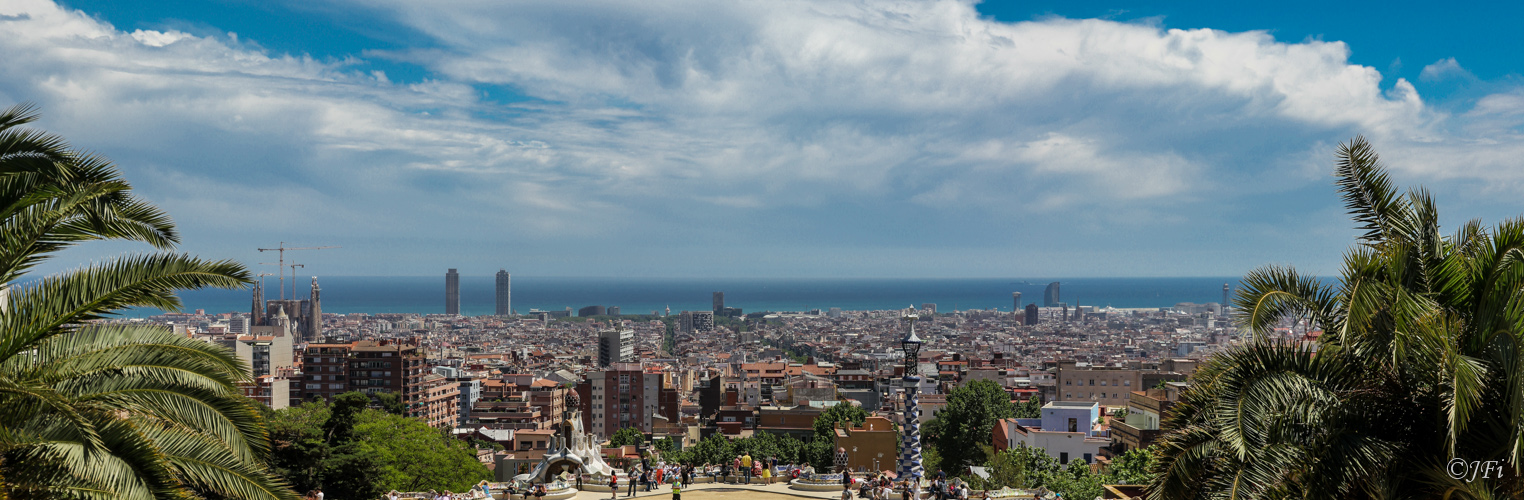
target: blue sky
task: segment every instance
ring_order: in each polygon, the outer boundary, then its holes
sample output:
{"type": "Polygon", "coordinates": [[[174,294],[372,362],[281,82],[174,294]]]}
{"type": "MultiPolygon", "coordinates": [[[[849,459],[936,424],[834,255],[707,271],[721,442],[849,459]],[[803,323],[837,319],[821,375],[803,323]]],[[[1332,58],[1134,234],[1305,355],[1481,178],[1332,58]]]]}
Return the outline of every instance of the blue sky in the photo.
{"type": "MultiPolygon", "coordinates": [[[[1009,2],[533,2],[393,0],[150,2],[7,0],[0,7],[1,105],[26,100],[44,106],[42,126],[117,161],[142,194],[169,210],[185,232],[185,251],[258,263],[270,257],[251,250],[281,242],[345,247],[301,256],[307,273],[337,275],[436,274],[451,266],[481,276],[502,268],[524,275],[796,277],[1235,276],[1265,263],[1293,264],[1319,274],[1333,273],[1353,236],[1329,178],[1334,145],[1360,133],[1374,141],[1400,184],[1431,187],[1451,224],[1475,217],[1491,222],[1521,213],[1524,102],[1514,53],[1524,34],[1508,25],[1524,7],[1279,2],[1274,4],[1009,2]]],[[[137,247],[98,245],[72,252],[55,267],[137,247]]]]}

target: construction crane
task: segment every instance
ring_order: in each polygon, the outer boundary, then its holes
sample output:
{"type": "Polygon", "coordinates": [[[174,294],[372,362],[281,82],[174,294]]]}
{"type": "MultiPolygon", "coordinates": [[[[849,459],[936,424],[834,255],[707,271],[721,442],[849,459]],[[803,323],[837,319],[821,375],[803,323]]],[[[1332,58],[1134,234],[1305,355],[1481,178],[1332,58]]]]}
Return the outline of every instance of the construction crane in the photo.
{"type": "Polygon", "coordinates": [[[280,281],[281,286],[278,292],[282,300],[284,300],[283,291],[284,293],[283,279],[284,275],[283,263],[258,263],[261,265],[275,265],[281,267],[277,267],[277,273],[261,273],[261,276],[266,276],[273,275],[277,276],[280,281]]]}
{"type": "Polygon", "coordinates": [[[291,268],[291,274],[293,278],[292,293],[293,291],[293,299],[294,301],[297,297],[295,293],[295,287],[297,286],[297,282],[295,280],[295,271],[297,267],[305,268],[305,265],[299,264],[294,263],[286,266],[291,268]]]}
{"type": "MultiPolygon", "coordinates": [[[[258,248],[257,250],[261,252],[270,251],[278,251],[279,256],[277,265],[279,271],[283,271],[285,266],[284,261],[284,252],[298,250],[314,250],[340,248],[339,246],[296,247],[285,247],[283,240],[276,248],[258,248]]],[[[281,295],[281,300],[284,300],[284,290],[283,273],[281,273],[280,279],[281,295]]]]}

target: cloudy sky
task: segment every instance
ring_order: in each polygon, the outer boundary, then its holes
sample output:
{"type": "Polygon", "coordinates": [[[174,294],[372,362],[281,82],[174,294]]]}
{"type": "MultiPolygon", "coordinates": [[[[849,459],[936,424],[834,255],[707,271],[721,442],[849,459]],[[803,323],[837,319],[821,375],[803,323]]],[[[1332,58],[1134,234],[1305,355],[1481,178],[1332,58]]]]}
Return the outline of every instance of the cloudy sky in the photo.
{"type": "MultiPolygon", "coordinates": [[[[345,0],[104,1],[0,0],[0,106],[27,100],[43,106],[41,126],[116,161],[141,193],[177,218],[189,252],[258,264],[275,258],[253,250],[278,244],[344,246],[297,256],[309,275],[430,275],[455,266],[463,273],[568,276],[883,277],[1226,276],[1274,262],[1332,274],[1353,235],[1331,186],[1332,148],[1360,133],[1376,144],[1398,183],[1432,188],[1450,225],[1474,217],[1489,222],[1524,213],[1524,87],[1515,53],[1524,36],[1508,23],[1524,11],[1328,6],[1319,1],[1227,9],[1219,2],[1135,6],[943,1],[750,1],[572,2],[345,0]]],[[[66,264],[137,247],[99,244],[67,255],[66,264]]]]}

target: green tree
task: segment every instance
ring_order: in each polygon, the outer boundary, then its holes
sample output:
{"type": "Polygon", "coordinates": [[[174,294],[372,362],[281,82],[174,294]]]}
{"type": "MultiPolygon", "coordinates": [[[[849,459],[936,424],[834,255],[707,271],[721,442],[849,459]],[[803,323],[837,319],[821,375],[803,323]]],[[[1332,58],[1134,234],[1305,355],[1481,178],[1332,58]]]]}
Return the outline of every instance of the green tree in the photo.
{"type": "Polygon", "coordinates": [[[271,444],[270,462],[273,471],[288,480],[297,491],[309,491],[323,486],[324,463],[330,453],[330,447],[323,431],[323,426],[330,416],[329,406],[321,402],[309,402],[298,406],[271,412],[268,418],[269,437],[271,444]]]}
{"type": "Polygon", "coordinates": [[[1030,397],[1027,401],[1016,405],[1014,418],[1041,418],[1041,412],[1042,404],[1039,397],[1035,395],[1030,397]]]}
{"type": "Polygon", "coordinates": [[[451,438],[444,430],[433,428],[419,420],[373,410],[362,412],[355,429],[357,454],[373,458],[380,465],[381,475],[367,478],[375,486],[374,495],[352,495],[358,498],[372,498],[392,489],[403,491],[447,490],[457,492],[465,491],[480,481],[491,477],[490,470],[476,458],[476,449],[463,441],[451,438]]]}
{"type": "Polygon", "coordinates": [[[936,437],[935,443],[942,460],[940,467],[950,474],[959,474],[969,466],[984,463],[986,459],[980,446],[992,442],[994,427],[999,419],[1012,418],[1015,412],[1009,396],[999,384],[988,380],[975,380],[956,388],[948,395],[947,404],[937,415],[941,434],[936,437]]]}
{"type": "Polygon", "coordinates": [[[666,438],[656,439],[652,441],[652,447],[665,455],[672,452],[677,451],[677,444],[671,437],[666,438]]]}
{"type": "Polygon", "coordinates": [[[1138,449],[1132,449],[1115,458],[1108,468],[1108,473],[1112,476],[1113,484],[1150,484],[1156,475],[1151,472],[1154,461],[1152,450],[1138,449]]]}
{"type": "Polygon", "coordinates": [[[843,401],[826,409],[814,419],[813,425],[816,437],[834,439],[835,434],[834,430],[836,423],[847,422],[854,426],[861,426],[869,415],[866,410],[849,402],[843,401]]]}
{"type": "Polygon", "coordinates": [[[729,459],[734,456],[729,440],[717,433],[702,440],[687,450],[688,463],[693,465],[714,464],[728,463],[729,459]]]}
{"type": "Polygon", "coordinates": [[[645,437],[643,433],[637,429],[632,427],[626,427],[617,430],[610,438],[609,442],[611,447],[616,447],[628,445],[638,445],[645,442],[645,437]]]}
{"type": "Polygon", "coordinates": [[[59,136],[21,127],[39,116],[30,105],[18,105],[0,112],[0,290],[0,396],[0,494],[11,498],[150,497],[294,498],[294,493],[263,466],[267,443],[265,423],[256,403],[242,396],[237,384],[249,380],[247,368],[230,350],[178,335],[158,326],[93,323],[129,306],[179,310],[177,290],[242,287],[251,282],[248,270],[234,261],[209,261],[170,252],[180,239],[169,216],[134,194],[109,160],[74,150],[59,136]],[[122,240],[146,243],[162,252],[122,256],[40,278],[26,273],[70,246],[94,240],[122,240]]]}
{"type": "Polygon", "coordinates": [[[372,397],[374,404],[381,410],[394,415],[405,416],[405,405],[402,401],[400,395],[394,392],[386,391],[373,393],[372,397]]]}
{"type": "Polygon", "coordinates": [[[1160,474],[1149,490],[1151,498],[1196,498],[1226,496],[1253,498],[1332,498],[1341,497],[1482,498],[1517,497],[1522,489],[1517,474],[1451,478],[1446,467],[1450,460],[1496,461],[1514,472],[1524,467],[1524,406],[1519,403],[1524,386],[1519,363],[1524,359],[1524,220],[1513,218],[1487,229],[1478,220],[1462,224],[1451,236],[1442,234],[1432,196],[1420,188],[1399,195],[1371,147],[1362,137],[1339,146],[1335,174],[1345,206],[1361,234],[1346,256],[1338,281],[1329,283],[1282,266],[1266,266],[1247,275],[1234,303],[1237,322],[1253,334],[1253,340],[1219,353],[1201,366],[1167,418],[1154,470],[1160,474]],[[1325,333],[1313,344],[1278,338],[1275,328],[1291,320],[1319,326],[1325,333]]]}
{"type": "Polygon", "coordinates": [[[1045,474],[1043,487],[1050,489],[1058,493],[1062,498],[1091,499],[1101,497],[1105,491],[1103,486],[1107,481],[1108,477],[1101,474],[1096,474],[1092,471],[1091,466],[1082,460],[1072,460],[1059,471],[1045,474]]]}
{"type": "Polygon", "coordinates": [[[391,489],[417,491],[430,489],[460,491],[481,480],[490,478],[490,472],[476,458],[476,448],[420,421],[367,407],[370,397],[357,391],[336,396],[332,405],[318,402],[272,412],[270,420],[271,466],[302,491],[318,488],[333,492],[343,492],[344,498],[374,498],[391,489]]]}

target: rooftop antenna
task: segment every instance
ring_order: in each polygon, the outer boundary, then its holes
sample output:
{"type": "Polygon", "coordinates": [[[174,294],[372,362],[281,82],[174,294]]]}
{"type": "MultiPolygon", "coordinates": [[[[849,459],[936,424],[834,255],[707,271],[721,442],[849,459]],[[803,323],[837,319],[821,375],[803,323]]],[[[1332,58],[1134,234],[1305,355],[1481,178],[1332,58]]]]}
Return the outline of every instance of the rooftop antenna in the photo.
{"type": "MultiPolygon", "coordinates": [[[[340,246],[295,247],[285,247],[283,241],[275,248],[258,248],[257,250],[261,252],[270,251],[278,251],[279,256],[277,265],[281,267],[277,268],[283,271],[285,266],[284,261],[284,252],[296,250],[314,250],[340,248],[340,246]]],[[[281,294],[281,300],[284,300],[284,293],[283,274],[280,278],[281,294]]]]}

